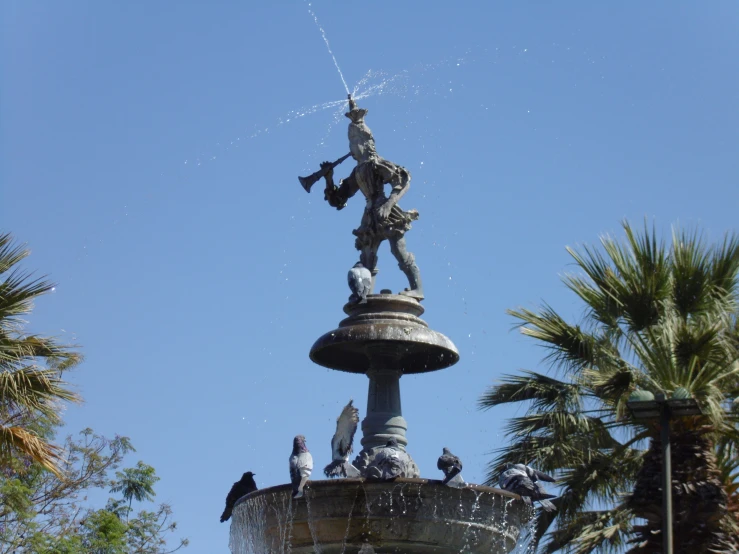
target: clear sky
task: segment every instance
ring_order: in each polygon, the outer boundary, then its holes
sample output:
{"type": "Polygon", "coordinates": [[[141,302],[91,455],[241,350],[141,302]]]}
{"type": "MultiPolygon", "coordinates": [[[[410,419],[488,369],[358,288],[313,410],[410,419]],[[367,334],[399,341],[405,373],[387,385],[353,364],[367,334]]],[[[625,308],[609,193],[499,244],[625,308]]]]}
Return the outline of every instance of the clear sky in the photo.
{"type": "MultiPolygon", "coordinates": [[[[357,258],[351,230],[359,224],[364,201],[357,197],[340,213],[323,202],[321,183],[307,196],[296,179],[349,151],[342,105],[346,92],[306,2],[98,2],[2,2],[0,227],[32,247],[27,267],[50,274],[59,287],[37,305],[30,329],[81,344],[87,360],[71,377],[87,401],[65,414],[70,433],[89,426],[101,433],[130,435],[141,459],[154,466],[162,478],[157,499],[171,503],[192,554],[227,552],[228,525],[217,522],[228,490],[244,471],[254,470],[259,487],[285,483],[292,436],[304,433],[318,469],[328,462],[335,418],[351,396],[364,416],[367,378],[321,369],[307,359],[312,342],[339,322],[348,293],[344,277],[357,258]]],[[[673,223],[703,226],[710,241],[736,227],[739,210],[739,4],[732,2],[315,2],[313,6],[350,89],[375,92],[361,101],[381,155],[411,170],[413,184],[400,205],[421,212],[406,240],[421,269],[427,294],[425,321],[457,343],[462,359],[454,368],[400,380],[411,451],[425,476],[438,478],[435,462],[444,445],[464,459],[466,480],[481,482],[491,450],[504,444],[503,423],[514,410],[477,411],[477,398],[501,374],[538,366],[544,352],[514,331],[504,309],[547,302],[574,318],[582,311],[558,280],[571,264],[564,246],[595,242],[601,233],[620,233],[619,220],[649,221],[666,234],[673,223]]],[[[380,252],[378,287],[397,290],[406,284],[386,246],[380,252]]],[[[348,175],[352,162],[337,168],[337,177],[348,175]]]]}

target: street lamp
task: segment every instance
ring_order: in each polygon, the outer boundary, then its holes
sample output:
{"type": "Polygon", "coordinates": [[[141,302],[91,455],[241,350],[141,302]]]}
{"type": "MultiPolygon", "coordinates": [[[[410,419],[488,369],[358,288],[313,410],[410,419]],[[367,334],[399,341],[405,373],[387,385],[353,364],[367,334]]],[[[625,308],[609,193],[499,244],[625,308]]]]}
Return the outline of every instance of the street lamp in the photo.
{"type": "Polygon", "coordinates": [[[668,400],[663,393],[654,394],[648,391],[634,391],[627,402],[627,406],[635,420],[646,420],[659,418],[661,430],[662,462],[663,514],[663,554],[673,554],[671,468],[670,429],[670,418],[698,415],[702,413],[700,406],[685,388],[678,388],[673,393],[668,400]]]}

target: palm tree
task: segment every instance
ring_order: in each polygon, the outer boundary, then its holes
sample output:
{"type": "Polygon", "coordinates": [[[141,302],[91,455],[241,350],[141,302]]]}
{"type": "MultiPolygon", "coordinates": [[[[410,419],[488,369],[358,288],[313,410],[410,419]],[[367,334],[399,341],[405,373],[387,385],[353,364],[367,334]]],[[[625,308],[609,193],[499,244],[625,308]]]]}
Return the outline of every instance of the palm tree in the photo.
{"type": "Polygon", "coordinates": [[[602,238],[602,250],[586,247],[579,251],[567,248],[581,274],[564,276],[564,283],[584,304],[585,310],[580,323],[569,323],[547,304],[536,311],[524,309],[509,311],[525,335],[535,339],[548,350],[549,374],[527,371],[520,375],[507,375],[479,399],[483,410],[507,403],[528,403],[526,416],[510,419],[506,430],[512,444],[500,449],[489,467],[488,484],[494,484],[505,463],[525,461],[557,476],[562,489],[556,512],[539,514],[533,539],[542,552],[661,552],[661,455],[659,426],[632,419],[626,404],[631,392],[640,389],[668,395],[682,387],[700,402],[703,415],[673,421],[672,440],[674,534],[677,553],[739,552],[736,490],[726,491],[736,478],[726,461],[735,457],[739,443],[739,410],[729,410],[730,400],[739,397],[739,239],[732,235],[716,246],[707,246],[699,233],[674,231],[670,247],[657,240],[655,230],[637,233],[625,222],[626,241],[602,238]]]}
{"type": "Polygon", "coordinates": [[[120,472],[116,472],[116,480],[112,482],[110,492],[120,492],[125,500],[128,500],[129,505],[126,511],[127,517],[127,522],[130,514],[132,503],[134,499],[140,502],[147,500],[151,501],[156,494],[152,486],[161,478],[156,476],[155,469],[140,460],[135,468],[127,468],[120,472]]]}
{"type": "Polygon", "coordinates": [[[62,373],[81,361],[81,356],[69,347],[58,343],[54,339],[23,333],[24,322],[21,318],[32,311],[34,300],[52,289],[52,284],[21,270],[17,266],[30,252],[14,242],[10,234],[0,234],[0,468],[21,467],[20,461],[35,462],[60,476],[61,450],[49,442],[49,430],[60,423],[60,411],[63,402],[80,402],[79,398],[61,378],[62,373]]]}

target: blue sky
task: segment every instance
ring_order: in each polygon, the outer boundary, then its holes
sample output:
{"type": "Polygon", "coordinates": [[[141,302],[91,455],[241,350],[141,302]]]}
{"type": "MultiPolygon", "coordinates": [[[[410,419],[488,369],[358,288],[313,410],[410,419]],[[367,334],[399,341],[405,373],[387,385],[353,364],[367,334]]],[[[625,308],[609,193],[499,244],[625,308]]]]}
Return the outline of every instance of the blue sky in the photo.
{"type": "MultiPolygon", "coordinates": [[[[141,459],[156,467],[161,478],[157,499],[172,504],[190,553],[227,552],[228,526],[217,523],[228,488],[246,470],[255,471],[260,487],[288,482],[287,461],[294,434],[305,434],[318,468],[328,462],[335,418],[351,396],[364,415],[367,379],[314,366],[306,356],[314,340],[338,324],[348,292],[344,275],[357,259],[351,230],[359,224],[363,201],[356,197],[342,213],[327,207],[320,189],[307,196],[296,179],[347,153],[345,110],[325,105],[345,98],[345,89],[305,2],[10,2],[2,5],[0,227],[28,243],[33,253],[26,266],[51,275],[59,287],[38,304],[29,328],[83,345],[86,362],[70,377],[87,400],[65,414],[70,433],[89,426],[102,433],[130,435],[141,459]]],[[[491,450],[504,444],[503,423],[515,410],[476,411],[476,399],[500,374],[541,367],[542,350],[513,331],[504,309],[547,302],[573,318],[582,310],[558,279],[571,265],[564,246],[596,242],[600,233],[620,233],[619,220],[651,221],[665,234],[672,224],[701,225],[710,241],[735,228],[739,202],[739,71],[739,5],[734,2],[568,3],[316,2],[312,4],[350,88],[366,77],[376,92],[361,101],[381,155],[411,170],[411,189],[400,204],[422,215],[406,239],[421,268],[427,295],[425,321],[457,343],[462,359],[453,369],[401,379],[404,415],[409,425],[409,448],[425,476],[438,477],[435,462],[444,444],[464,459],[466,480],[480,483],[491,450]]],[[[397,290],[406,284],[386,246],[380,252],[378,287],[397,290]]],[[[336,171],[341,178],[352,169],[349,160],[336,171]]]]}

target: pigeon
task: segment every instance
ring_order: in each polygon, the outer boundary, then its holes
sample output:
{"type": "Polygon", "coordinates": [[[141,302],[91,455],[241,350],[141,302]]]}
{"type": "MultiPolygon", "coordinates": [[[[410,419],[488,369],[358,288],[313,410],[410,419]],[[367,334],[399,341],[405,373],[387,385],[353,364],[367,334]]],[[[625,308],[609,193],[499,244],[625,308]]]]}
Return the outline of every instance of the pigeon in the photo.
{"type": "Polygon", "coordinates": [[[460,475],[463,466],[461,460],[456,456],[446,447],[443,448],[443,454],[438,459],[437,464],[437,468],[443,472],[445,476],[443,484],[451,486],[455,486],[464,485],[464,482],[460,475]]]}
{"type": "Polygon", "coordinates": [[[313,467],[313,459],[305,443],[305,436],[299,435],[294,438],[292,453],[289,460],[290,474],[293,491],[293,498],[299,498],[303,496],[303,490],[305,485],[311,474],[313,467]]]}
{"type": "Polygon", "coordinates": [[[556,482],[556,479],[529,466],[522,464],[515,464],[515,467],[521,468],[521,465],[527,474],[534,482],[539,481],[556,482]]]}
{"type": "Polygon", "coordinates": [[[539,481],[556,482],[556,479],[525,464],[514,464],[508,463],[506,465],[506,469],[500,476],[520,474],[525,475],[533,481],[539,481]]]}
{"type": "Polygon", "coordinates": [[[390,439],[383,448],[376,453],[371,463],[367,468],[366,475],[369,478],[384,480],[391,480],[400,477],[405,477],[409,474],[410,459],[408,454],[400,448],[396,439],[390,439]]]}
{"type": "Polygon", "coordinates": [[[242,475],[241,480],[234,483],[226,498],[226,506],[220,518],[221,524],[231,518],[233,508],[237,500],[246,495],[257,490],[257,486],[253,478],[254,474],[251,472],[247,472],[242,475]]]}
{"type": "Polygon", "coordinates": [[[365,304],[367,301],[366,297],[370,292],[372,284],[372,279],[371,272],[358,261],[348,273],[348,284],[352,293],[349,298],[349,302],[355,304],[365,304]]]}
{"type": "Polygon", "coordinates": [[[350,400],[348,404],[344,407],[340,415],[337,419],[336,430],[331,442],[332,452],[332,462],[327,465],[324,469],[325,477],[360,477],[360,471],[348,461],[352,450],[353,441],[357,428],[359,420],[359,410],[353,406],[353,400],[350,400]]]}
{"type": "Polygon", "coordinates": [[[554,478],[550,476],[523,464],[507,464],[506,470],[502,472],[499,478],[499,486],[503,489],[518,494],[526,504],[531,505],[534,500],[539,501],[544,510],[550,512],[557,508],[548,500],[556,496],[548,493],[540,481],[555,482],[554,478]]]}

